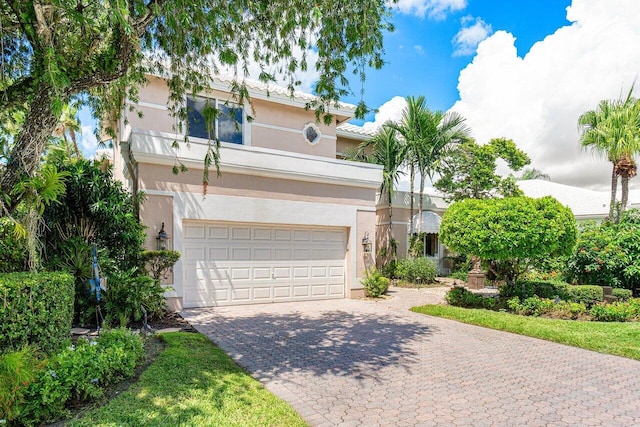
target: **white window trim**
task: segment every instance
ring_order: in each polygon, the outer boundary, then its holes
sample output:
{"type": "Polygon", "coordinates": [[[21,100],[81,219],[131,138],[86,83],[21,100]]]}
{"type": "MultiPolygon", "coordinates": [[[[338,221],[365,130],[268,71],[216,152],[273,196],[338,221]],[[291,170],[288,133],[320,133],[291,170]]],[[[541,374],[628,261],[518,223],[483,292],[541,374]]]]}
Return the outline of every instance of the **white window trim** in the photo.
{"type": "Polygon", "coordinates": [[[303,138],[306,143],[311,146],[317,146],[321,141],[323,137],[323,136],[319,128],[315,123],[311,122],[310,122],[306,124],[305,124],[302,131],[303,138]],[[317,136],[315,142],[310,141],[307,137],[306,133],[308,129],[310,129],[311,128],[316,132],[317,136]]]}

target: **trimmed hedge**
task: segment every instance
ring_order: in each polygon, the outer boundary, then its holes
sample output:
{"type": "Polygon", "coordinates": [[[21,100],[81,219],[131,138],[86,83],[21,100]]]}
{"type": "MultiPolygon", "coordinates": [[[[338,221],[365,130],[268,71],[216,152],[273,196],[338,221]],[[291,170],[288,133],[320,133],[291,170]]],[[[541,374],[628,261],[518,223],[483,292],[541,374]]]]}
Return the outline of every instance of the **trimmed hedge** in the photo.
{"type": "Polygon", "coordinates": [[[535,296],[542,298],[551,299],[559,298],[562,300],[572,300],[568,290],[569,286],[567,283],[556,280],[522,280],[513,285],[507,284],[501,287],[500,288],[500,295],[507,298],[518,297],[522,300],[535,296]]]}
{"type": "Polygon", "coordinates": [[[619,288],[614,288],[612,294],[620,301],[625,301],[629,300],[632,296],[632,291],[627,289],[619,288]]]}
{"type": "Polygon", "coordinates": [[[22,272],[16,273],[0,274],[0,352],[12,350],[18,350],[29,344],[35,345],[44,352],[49,353],[61,347],[69,337],[73,316],[74,292],[74,277],[67,273],[54,272],[34,273],[22,272]]]}
{"type": "Polygon", "coordinates": [[[604,301],[604,294],[602,286],[590,285],[575,285],[568,287],[570,301],[584,303],[587,308],[589,308],[595,304],[604,301]]]}

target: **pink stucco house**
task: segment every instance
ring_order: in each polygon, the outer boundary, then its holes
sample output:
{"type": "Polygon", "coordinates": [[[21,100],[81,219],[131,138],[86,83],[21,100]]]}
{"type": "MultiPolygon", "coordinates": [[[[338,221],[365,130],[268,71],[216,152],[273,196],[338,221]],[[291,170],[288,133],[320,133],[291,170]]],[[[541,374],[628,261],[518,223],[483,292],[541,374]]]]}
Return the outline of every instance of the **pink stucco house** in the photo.
{"type": "Polygon", "coordinates": [[[207,92],[184,99],[190,111],[185,128],[189,134],[190,145],[181,144],[179,149],[172,148],[173,140],[181,141],[184,135],[177,134],[167,106],[169,91],[162,77],[149,76],[147,85],[142,88],[133,113],[127,109],[117,126],[113,160],[116,177],[133,189],[142,190],[147,196],[140,210],[141,221],[148,227],[148,248],[157,248],[156,237],[162,225],[169,236],[168,247],[181,252],[182,258],[175,266],[167,298],[173,308],[356,297],[364,294],[360,281],[375,252],[376,212],[376,193],[383,177],[380,166],[341,160],[344,147],[357,145],[365,136],[337,127],[354,116],[355,107],[345,104],[333,110],[334,122],[329,126],[316,123],[314,113],[303,108],[313,95],[297,93],[291,98],[285,89],[250,84],[251,105],[224,105],[231,101],[229,80],[219,79],[207,92]],[[216,104],[220,110],[230,114],[220,116],[213,125],[221,140],[220,178],[212,171],[207,193],[203,195],[202,175],[206,144],[206,129],[201,111],[207,102],[216,104]],[[175,175],[171,170],[177,161],[187,166],[189,171],[175,175]],[[366,235],[374,244],[372,248],[362,244],[366,235]],[[248,110],[254,120],[247,120],[248,110]]]}

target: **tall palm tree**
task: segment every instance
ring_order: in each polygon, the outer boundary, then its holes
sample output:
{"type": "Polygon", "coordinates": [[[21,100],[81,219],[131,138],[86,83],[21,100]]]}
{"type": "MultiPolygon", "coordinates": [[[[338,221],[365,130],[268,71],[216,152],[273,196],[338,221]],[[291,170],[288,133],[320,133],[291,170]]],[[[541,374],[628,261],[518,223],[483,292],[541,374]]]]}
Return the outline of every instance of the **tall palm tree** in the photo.
{"type": "Polygon", "coordinates": [[[397,131],[391,126],[385,123],[374,137],[360,144],[359,151],[362,157],[368,162],[378,164],[383,166],[383,178],[380,190],[381,196],[386,197],[388,203],[389,217],[389,228],[387,234],[387,238],[391,254],[391,256],[396,256],[393,249],[395,246],[395,239],[393,233],[393,219],[392,200],[394,188],[400,178],[404,173],[401,169],[405,159],[406,153],[406,146],[399,140],[397,131]],[[365,149],[370,153],[365,155],[365,149]]]}
{"type": "Polygon", "coordinates": [[[78,109],[78,105],[76,104],[70,103],[63,106],[61,114],[56,127],[54,131],[54,135],[62,138],[66,147],[68,157],[72,158],[71,149],[72,144],[77,159],[82,157],[77,142],[77,132],[81,131],[80,123],[77,117],[78,109]],[[67,136],[71,139],[71,143],[67,136]]]}
{"type": "Polygon", "coordinates": [[[420,173],[420,181],[419,212],[418,219],[422,217],[425,182],[427,178],[432,179],[440,161],[444,150],[450,144],[459,141],[469,136],[469,130],[464,123],[465,119],[457,113],[453,112],[445,113],[441,111],[430,111],[424,97],[419,97],[407,97],[407,106],[403,112],[401,122],[393,126],[402,136],[406,145],[406,157],[405,164],[409,165],[410,175],[410,186],[411,200],[410,213],[411,221],[410,228],[413,232],[414,226],[413,222],[414,212],[413,201],[414,183],[416,172],[420,173]]]}
{"type": "Polygon", "coordinates": [[[612,163],[611,188],[611,196],[609,218],[616,222],[616,200],[618,177],[621,177],[622,187],[622,198],[620,206],[620,213],[625,211],[628,200],[628,181],[637,174],[637,167],[634,157],[640,154],[640,100],[632,97],[633,86],[625,99],[613,100],[604,100],[600,102],[597,109],[588,111],[579,117],[578,123],[581,131],[580,143],[583,148],[590,149],[595,153],[604,156],[612,163]]]}

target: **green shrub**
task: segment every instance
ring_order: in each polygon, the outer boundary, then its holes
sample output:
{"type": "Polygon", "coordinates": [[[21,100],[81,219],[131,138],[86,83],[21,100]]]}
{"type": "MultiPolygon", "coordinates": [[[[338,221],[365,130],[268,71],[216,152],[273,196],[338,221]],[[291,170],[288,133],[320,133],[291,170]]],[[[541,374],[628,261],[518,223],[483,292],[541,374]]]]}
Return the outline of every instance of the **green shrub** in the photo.
{"type": "Polygon", "coordinates": [[[481,308],[492,309],[496,306],[496,301],[494,298],[484,297],[481,295],[472,292],[463,287],[454,286],[445,296],[447,303],[453,306],[472,308],[481,308]]]}
{"type": "Polygon", "coordinates": [[[14,222],[3,216],[0,220],[0,273],[4,273],[26,271],[28,267],[26,239],[15,237],[14,230],[14,222]]]}
{"type": "Polygon", "coordinates": [[[26,387],[22,396],[15,395],[14,406],[19,408],[17,422],[27,425],[36,425],[56,420],[68,414],[67,405],[102,396],[106,385],[112,384],[121,379],[133,376],[136,364],[142,359],[144,352],[141,338],[124,329],[106,330],[93,342],[82,338],[74,345],[66,348],[51,357],[38,372],[35,380],[26,387]]]}
{"type": "Polygon", "coordinates": [[[397,266],[397,261],[396,259],[392,259],[390,260],[384,264],[382,266],[379,270],[382,275],[390,279],[394,279],[397,278],[396,270],[397,266]]]}
{"type": "Polygon", "coordinates": [[[105,293],[105,319],[108,324],[114,325],[125,326],[134,321],[139,321],[144,317],[140,306],[143,305],[147,311],[149,319],[162,315],[166,307],[164,296],[166,290],[159,281],[141,273],[136,267],[125,271],[118,271],[108,278],[108,287],[105,293]]]}
{"type": "Polygon", "coordinates": [[[602,286],[580,285],[568,286],[569,300],[575,302],[579,302],[584,303],[587,308],[589,308],[593,305],[599,302],[603,302],[604,296],[602,286]]]}
{"type": "Polygon", "coordinates": [[[567,289],[569,285],[563,282],[556,280],[521,280],[514,284],[510,284],[508,283],[500,287],[499,291],[501,296],[508,298],[517,296],[522,300],[534,296],[542,298],[552,299],[559,298],[563,300],[569,300],[569,295],[567,289]]]}
{"type": "Polygon", "coordinates": [[[455,271],[450,274],[449,277],[453,279],[460,280],[466,282],[468,281],[468,272],[466,271],[455,271]]]}
{"type": "MultiPolygon", "coordinates": [[[[73,162],[63,161],[55,166],[61,172],[68,172],[69,176],[66,181],[66,191],[63,197],[59,198],[59,203],[51,203],[44,212],[43,219],[48,226],[44,231],[43,240],[45,244],[45,266],[58,269],[65,243],[70,237],[77,236],[86,242],[93,241],[109,260],[113,260],[118,269],[127,269],[140,265],[139,257],[146,238],[143,225],[139,221],[135,211],[140,195],[130,193],[124,188],[122,183],[114,179],[111,168],[101,168],[102,164],[97,161],[79,159],[73,162]]],[[[100,265],[105,271],[105,265],[100,265]]]]}
{"type": "Polygon", "coordinates": [[[614,296],[620,301],[625,301],[629,300],[632,296],[632,291],[627,289],[618,288],[614,288],[613,291],[613,296],[614,296]]]}
{"type": "Polygon", "coordinates": [[[165,277],[167,273],[179,259],[181,255],[180,252],[172,250],[156,250],[154,251],[143,251],[141,255],[141,260],[148,274],[155,279],[159,280],[165,277]]]}
{"type": "Polygon", "coordinates": [[[390,280],[382,275],[377,269],[373,268],[367,272],[365,277],[361,281],[365,289],[368,296],[377,298],[384,294],[388,289],[390,282],[390,280]]]}
{"type": "Polygon", "coordinates": [[[614,302],[610,304],[597,303],[593,305],[590,310],[590,313],[594,320],[598,321],[613,322],[623,322],[632,320],[636,318],[638,314],[636,310],[626,302],[614,302]]]}
{"type": "Polygon", "coordinates": [[[47,273],[14,273],[0,274],[0,332],[0,352],[8,350],[18,350],[27,345],[32,344],[47,353],[51,352],[59,348],[68,340],[73,316],[74,281],[72,276],[66,273],[45,272],[47,273]]]}
{"type": "Polygon", "coordinates": [[[416,258],[410,258],[399,260],[396,269],[396,276],[400,279],[415,283],[433,283],[437,272],[437,267],[434,261],[426,257],[420,257],[416,258]]]}
{"type": "Polygon", "coordinates": [[[550,299],[543,299],[536,296],[532,296],[521,301],[518,297],[511,298],[507,303],[508,308],[516,314],[528,316],[545,316],[566,319],[575,319],[586,314],[587,310],[583,303],[561,301],[557,301],[550,299]]]}
{"type": "Polygon", "coordinates": [[[40,362],[37,358],[36,353],[33,347],[26,347],[17,351],[11,351],[0,355],[0,420],[5,419],[10,421],[18,416],[20,412],[21,406],[15,403],[22,402],[25,388],[35,380],[37,372],[40,368],[40,362]]]}

